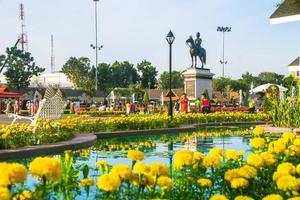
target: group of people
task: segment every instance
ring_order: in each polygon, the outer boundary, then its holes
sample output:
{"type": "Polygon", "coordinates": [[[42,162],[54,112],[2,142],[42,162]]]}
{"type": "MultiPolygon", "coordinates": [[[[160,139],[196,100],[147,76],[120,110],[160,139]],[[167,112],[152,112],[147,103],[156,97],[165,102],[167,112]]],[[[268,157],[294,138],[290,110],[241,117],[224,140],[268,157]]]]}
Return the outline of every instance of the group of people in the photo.
{"type": "Polygon", "coordinates": [[[126,114],[131,114],[139,112],[142,113],[148,113],[148,107],[146,104],[140,103],[135,103],[127,101],[128,102],[124,103],[120,101],[108,103],[108,101],[101,102],[100,104],[94,103],[93,103],[90,105],[84,105],[80,106],[80,103],[73,100],[72,99],[69,103],[69,108],[70,114],[74,114],[79,110],[88,108],[89,111],[126,111],[126,114]]]}
{"type": "Polygon", "coordinates": [[[27,110],[30,116],[33,116],[38,110],[39,106],[39,102],[38,100],[28,101],[23,101],[15,100],[12,102],[8,99],[5,104],[5,110],[3,112],[8,115],[10,113],[19,114],[21,110],[21,108],[27,110]]]}
{"type": "MultiPolygon", "coordinates": [[[[211,109],[210,101],[205,93],[203,93],[201,99],[199,98],[196,99],[195,104],[194,111],[196,112],[209,113],[211,109]]],[[[181,113],[186,113],[190,111],[189,104],[189,99],[188,99],[186,94],[185,94],[175,102],[175,110],[176,114],[181,113]]]]}

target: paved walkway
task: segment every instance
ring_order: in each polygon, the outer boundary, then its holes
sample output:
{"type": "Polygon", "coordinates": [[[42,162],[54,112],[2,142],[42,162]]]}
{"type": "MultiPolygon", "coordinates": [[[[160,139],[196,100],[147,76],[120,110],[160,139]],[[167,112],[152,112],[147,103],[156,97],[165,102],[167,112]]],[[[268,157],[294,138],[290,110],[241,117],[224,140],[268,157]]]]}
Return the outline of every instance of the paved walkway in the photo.
{"type": "MultiPolygon", "coordinates": [[[[14,118],[9,118],[8,116],[4,114],[0,114],[0,124],[11,124],[11,123],[13,119],[14,118]]],[[[17,120],[17,123],[30,123],[30,120],[26,120],[22,119],[23,120],[17,120]]]]}

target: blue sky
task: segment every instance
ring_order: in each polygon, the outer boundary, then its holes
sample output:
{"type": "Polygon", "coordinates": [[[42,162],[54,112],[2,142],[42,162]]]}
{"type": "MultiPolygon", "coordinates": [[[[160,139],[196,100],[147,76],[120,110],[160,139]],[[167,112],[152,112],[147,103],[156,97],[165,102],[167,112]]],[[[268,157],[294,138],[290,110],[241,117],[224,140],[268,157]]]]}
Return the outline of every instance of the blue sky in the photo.
{"type": "MultiPolygon", "coordinates": [[[[183,70],[190,65],[190,57],[184,41],[199,30],[203,41],[203,46],[207,52],[207,65],[217,76],[221,75],[222,69],[219,61],[222,55],[222,34],[216,31],[217,26],[232,26],[232,32],[226,35],[226,58],[228,62],[225,68],[225,75],[237,78],[247,71],[256,74],[265,71],[273,71],[278,73],[287,74],[287,65],[300,54],[300,22],[275,25],[270,25],[269,18],[279,0],[205,0],[100,0],[99,7],[99,40],[104,47],[100,55],[100,61],[112,63],[116,60],[128,60],[135,64],[145,59],[149,60],[158,68],[159,72],[168,70],[168,47],[165,37],[171,28],[176,38],[173,49],[173,64],[175,70],[183,70]]],[[[50,71],[50,35],[54,34],[55,44],[56,70],[59,70],[70,56],[87,56],[94,62],[94,52],[89,45],[94,42],[94,4],[92,0],[23,0],[25,7],[26,22],[29,45],[29,50],[33,55],[38,65],[50,71]]],[[[20,31],[19,12],[18,8],[19,0],[0,0],[0,53],[4,52],[5,48],[14,44],[20,31]]]]}

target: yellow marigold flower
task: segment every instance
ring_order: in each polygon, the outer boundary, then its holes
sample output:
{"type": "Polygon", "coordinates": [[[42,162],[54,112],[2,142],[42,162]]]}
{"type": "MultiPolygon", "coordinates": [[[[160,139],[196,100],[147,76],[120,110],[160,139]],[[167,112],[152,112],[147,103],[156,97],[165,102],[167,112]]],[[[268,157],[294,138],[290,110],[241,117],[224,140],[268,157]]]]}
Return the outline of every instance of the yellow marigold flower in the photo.
{"type": "Polygon", "coordinates": [[[255,153],[251,154],[247,157],[247,163],[252,166],[254,166],[258,168],[262,167],[264,165],[264,161],[263,160],[260,156],[259,154],[253,154],[255,153]]]}
{"type": "Polygon", "coordinates": [[[272,177],[273,181],[277,181],[279,178],[290,175],[287,171],[283,172],[279,172],[278,171],[274,172],[272,177]]]}
{"type": "Polygon", "coordinates": [[[296,180],[298,179],[292,176],[288,175],[289,176],[285,176],[278,178],[278,180],[276,182],[278,189],[282,190],[286,192],[298,191],[300,184],[299,180],[296,180]]]}
{"type": "Polygon", "coordinates": [[[164,164],[156,162],[155,162],[151,164],[150,167],[151,169],[150,174],[153,176],[169,176],[169,168],[164,164]]]}
{"type": "Polygon", "coordinates": [[[297,172],[299,176],[300,174],[300,164],[298,164],[296,168],[296,172],[297,172]]]}
{"type": "Polygon", "coordinates": [[[209,179],[203,178],[201,178],[197,180],[197,184],[198,183],[200,187],[211,187],[212,185],[212,181],[209,179]]]}
{"type": "Polygon", "coordinates": [[[224,177],[225,180],[230,181],[235,178],[239,178],[240,176],[239,172],[240,173],[239,169],[232,169],[227,171],[226,170],[224,177]]]}
{"type": "Polygon", "coordinates": [[[290,132],[285,132],[287,133],[283,133],[281,137],[284,138],[286,138],[290,140],[294,140],[296,137],[297,136],[296,133],[290,132]]]}
{"type": "Polygon", "coordinates": [[[176,152],[174,156],[174,166],[175,170],[179,170],[183,167],[185,166],[189,166],[192,165],[193,161],[193,152],[189,150],[180,150],[176,152]]]}
{"type": "Polygon", "coordinates": [[[276,140],[278,141],[274,141],[270,143],[269,143],[268,147],[268,151],[271,153],[282,154],[285,152],[286,148],[286,144],[281,141],[276,140]]]}
{"type": "Polygon", "coordinates": [[[278,165],[277,170],[278,172],[287,173],[291,175],[294,175],[296,173],[296,169],[294,165],[292,163],[284,162],[286,163],[282,163],[278,165]]]}
{"type": "Polygon", "coordinates": [[[114,174],[105,174],[101,176],[100,176],[97,181],[97,185],[99,189],[106,191],[113,191],[118,190],[121,185],[121,181],[119,177],[120,176],[118,176],[114,174]]]}
{"type": "Polygon", "coordinates": [[[29,191],[23,191],[21,194],[17,195],[12,199],[14,200],[30,200],[32,197],[32,193],[29,191]]]}
{"type": "Polygon", "coordinates": [[[201,152],[194,152],[193,156],[193,160],[194,164],[196,162],[202,161],[205,156],[206,155],[201,152]]]}
{"type": "Polygon", "coordinates": [[[209,150],[209,154],[212,156],[221,157],[222,155],[222,149],[220,148],[213,148],[209,150]]]}
{"type": "Polygon", "coordinates": [[[247,179],[243,178],[235,178],[230,181],[231,185],[232,190],[233,189],[244,188],[248,187],[249,183],[247,179]]]}
{"type": "Polygon", "coordinates": [[[252,146],[252,147],[257,148],[263,148],[265,144],[265,140],[262,138],[254,138],[250,140],[250,142],[252,146]]]}
{"type": "Polygon", "coordinates": [[[89,186],[95,185],[94,184],[94,180],[91,178],[84,178],[86,179],[81,179],[80,182],[80,186],[84,187],[89,186]]]}
{"type": "Polygon", "coordinates": [[[295,139],[293,142],[294,145],[299,146],[300,146],[300,139],[295,139]]]}
{"type": "Polygon", "coordinates": [[[238,172],[239,176],[247,179],[255,178],[257,175],[257,169],[254,167],[247,165],[244,166],[239,169],[238,168],[238,172]]]}
{"type": "Polygon", "coordinates": [[[248,196],[237,196],[237,198],[236,196],[234,200],[254,200],[254,199],[248,196]]]}
{"type": "Polygon", "coordinates": [[[288,200],[300,200],[300,197],[291,197],[293,198],[289,198],[288,200]]]}
{"type": "Polygon", "coordinates": [[[273,194],[265,196],[262,200],[284,200],[280,195],[276,194],[273,194]]]}
{"type": "Polygon", "coordinates": [[[127,154],[127,157],[132,160],[135,161],[142,161],[144,158],[144,153],[138,150],[129,150],[127,154]]]}
{"type": "Polygon", "coordinates": [[[288,152],[289,156],[296,156],[300,155],[300,146],[292,145],[291,144],[288,148],[288,152]]]}
{"type": "Polygon", "coordinates": [[[139,162],[135,164],[133,170],[138,174],[144,174],[149,173],[151,169],[149,165],[142,162],[139,162]]]}
{"type": "Polygon", "coordinates": [[[98,166],[99,167],[101,172],[103,173],[107,171],[108,171],[108,164],[106,160],[101,160],[96,162],[96,166],[98,166]]]}
{"type": "Polygon", "coordinates": [[[17,183],[22,183],[26,180],[27,174],[27,170],[25,166],[17,163],[0,163],[0,186],[4,187],[17,183]]]}
{"type": "Polygon", "coordinates": [[[46,157],[37,157],[30,163],[29,168],[32,175],[35,176],[42,178],[43,177],[47,179],[47,180],[51,180],[55,181],[60,179],[61,175],[61,164],[60,160],[54,158],[46,157]]]}
{"type": "Polygon", "coordinates": [[[221,161],[219,157],[213,156],[206,156],[205,158],[204,156],[203,162],[204,163],[202,163],[205,168],[207,168],[211,167],[216,168],[220,167],[221,163],[221,161]]]}
{"type": "Polygon", "coordinates": [[[121,179],[128,180],[130,177],[132,172],[131,168],[127,165],[120,164],[118,165],[113,166],[112,170],[111,171],[112,174],[118,175],[121,179]]]}
{"type": "Polygon", "coordinates": [[[264,163],[265,166],[269,166],[273,165],[276,161],[273,155],[268,152],[262,152],[261,154],[260,152],[260,157],[263,159],[264,163]]]}
{"type": "Polygon", "coordinates": [[[10,177],[10,181],[12,184],[17,183],[22,183],[26,180],[27,174],[27,170],[25,166],[17,163],[13,163],[9,165],[9,169],[7,169],[9,172],[10,177]]]}
{"type": "Polygon", "coordinates": [[[139,183],[140,185],[147,186],[153,186],[155,182],[154,178],[152,178],[154,177],[148,174],[144,174],[141,178],[140,182],[139,183]]]}
{"type": "Polygon", "coordinates": [[[263,134],[265,132],[265,128],[263,127],[257,127],[253,129],[253,133],[255,136],[259,136],[263,134]]]}
{"type": "Polygon", "coordinates": [[[96,166],[101,167],[99,166],[104,166],[108,165],[107,161],[105,160],[101,160],[96,162],[96,166]]]}
{"type": "Polygon", "coordinates": [[[243,151],[239,151],[228,149],[226,150],[225,150],[224,154],[224,158],[230,160],[238,160],[242,158],[244,153],[243,151]]]}
{"type": "Polygon", "coordinates": [[[137,174],[132,173],[129,179],[130,183],[135,186],[138,187],[139,185],[139,175],[137,174]]]}
{"type": "Polygon", "coordinates": [[[157,183],[162,190],[164,191],[168,189],[171,189],[173,187],[173,183],[171,179],[170,178],[165,176],[162,176],[157,179],[157,183]]]}
{"type": "Polygon", "coordinates": [[[0,199],[3,200],[10,200],[11,198],[11,194],[9,190],[5,187],[0,187],[0,199]]]}
{"type": "Polygon", "coordinates": [[[220,194],[217,194],[213,196],[208,200],[227,200],[229,199],[225,196],[220,194]]]}

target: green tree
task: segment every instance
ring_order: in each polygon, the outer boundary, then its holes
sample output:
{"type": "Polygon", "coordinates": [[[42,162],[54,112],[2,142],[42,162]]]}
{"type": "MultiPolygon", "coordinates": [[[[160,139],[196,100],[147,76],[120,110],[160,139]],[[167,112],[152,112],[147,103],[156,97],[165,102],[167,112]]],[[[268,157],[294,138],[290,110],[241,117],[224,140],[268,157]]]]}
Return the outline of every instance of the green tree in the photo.
{"type": "Polygon", "coordinates": [[[77,58],[75,57],[70,57],[68,61],[63,65],[62,71],[74,85],[77,88],[88,93],[90,95],[92,95],[95,91],[95,69],[90,65],[90,61],[88,58],[84,57],[77,58]]]}
{"type": "Polygon", "coordinates": [[[218,91],[224,93],[226,86],[229,86],[231,89],[231,79],[227,77],[220,77],[213,79],[212,83],[214,92],[215,91],[218,91]]]}
{"type": "Polygon", "coordinates": [[[26,52],[21,50],[16,47],[6,48],[6,54],[0,56],[0,59],[1,71],[5,68],[6,70],[4,74],[6,78],[8,86],[14,88],[19,89],[28,87],[30,83],[30,79],[33,75],[37,76],[45,70],[44,68],[40,68],[35,64],[34,59],[29,52],[26,52]]]}
{"type": "Polygon", "coordinates": [[[258,78],[258,83],[261,84],[271,83],[276,84],[281,84],[284,77],[284,75],[281,75],[274,72],[263,72],[259,74],[257,78],[258,78]]]}
{"type": "Polygon", "coordinates": [[[295,90],[295,91],[298,95],[299,91],[299,81],[294,75],[290,75],[286,77],[282,80],[282,85],[287,88],[288,88],[288,94],[291,95],[292,93],[292,89],[294,86],[295,90]]]}
{"type": "Polygon", "coordinates": [[[145,60],[138,64],[137,63],[137,68],[138,70],[141,74],[141,79],[140,79],[142,87],[145,88],[155,88],[156,84],[157,84],[157,80],[156,75],[157,77],[158,72],[154,66],[149,62],[145,60]]]}
{"type": "Polygon", "coordinates": [[[110,65],[106,63],[102,63],[98,65],[98,88],[103,91],[107,93],[113,88],[113,84],[111,80],[112,76],[112,70],[110,65]]]}
{"type": "Polygon", "coordinates": [[[143,103],[147,105],[148,103],[149,105],[150,97],[149,99],[149,94],[146,90],[144,93],[143,99],[143,103]]]}
{"type": "MultiPolygon", "coordinates": [[[[183,88],[184,86],[184,78],[181,72],[177,71],[172,71],[172,88],[183,88]]],[[[160,76],[159,81],[159,88],[164,89],[168,89],[169,87],[169,72],[164,71],[160,76]]]]}
{"type": "Polygon", "coordinates": [[[137,84],[133,84],[129,85],[129,92],[130,90],[131,94],[135,94],[136,101],[137,100],[141,100],[143,97],[144,92],[142,88],[141,83],[135,83],[137,84]]]}
{"type": "Polygon", "coordinates": [[[116,61],[116,62],[113,63],[111,67],[112,71],[112,78],[113,86],[116,87],[126,88],[131,84],[136,84],[139,80],[140,78],[138,73],[136,69],[132,66],[135,66],[127,61],[121,62],[121,63],[116,61]]]}

